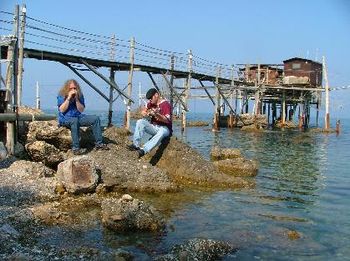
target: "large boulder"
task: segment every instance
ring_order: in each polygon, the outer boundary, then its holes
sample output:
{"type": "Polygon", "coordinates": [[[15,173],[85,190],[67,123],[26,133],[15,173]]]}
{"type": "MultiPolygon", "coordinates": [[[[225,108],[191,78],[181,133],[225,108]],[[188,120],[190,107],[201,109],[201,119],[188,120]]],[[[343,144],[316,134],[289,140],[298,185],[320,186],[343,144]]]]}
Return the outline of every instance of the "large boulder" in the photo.
{"type": "Polygon", "coordinates": [[[225,242],[208,239],[192,239],[187,241],[183,244],[175,245],[168,254],[158,257],[154,260],[161,261],[186,260],[197,260],[199,261],[220,260],[228,254],[237,251],[234,247],[229,244],[225,242]]]}
{"type": "Polygon", "coordinates": [[[145,156],[144,158],[160,168],[167,171],[170,177],[178,183],[185,185],[199,185],[207,187],[228,187],[233,188],[252,187],[252,183],[241,178],[229,176],[219,171],[213,164],[213,163],[206,160],[196,151],[186,144],[177,140],[177,138],[173,136],[157,148],[153,150],[150,154],[145,156]]]}
{"type": "Polygon", "coordinates": [[[61,162],[66,158],[65,153],[62,152],[53,145],[49,144],[44,141],[33,141],[35,142],[27,143],[25,146],[26,149],[28,154],[33,161],[38,162],[42,162],[47,166],[54,168],[61,162]]]}
{"type": "MultiPolygon", "coordinates": [[[[70,129],[63,127],[59,127],[57,121],[52,120],[50,121],[34,121],[30,123],[27,136],[27,142],[35,141],[36,140],[40,141],[44,141],[54,146],[60,150],[65,151],[71,148],[72,144],[71,133],[70,129]]],[[[80,136],[81,138],[80,143],[82,147],[88,146],[92,146],[94,143],[94,139],[91,128],[82,127],[80,130],[80,136]]]]}
{"type": "Polygon", "coordinates": [[[228,159],[216,161],[215,160],[214,164],[219,170],[227,174],[228,174],[239,177],[252,177],[257,175],[258,171],[258,165],[256,161],[242,158],[230,158],[232,159],[228,159]]]}
{"type": "Polygon", "coordinates": [[[58,165],[57,174],[57,178],[64,186],[67,191],[74,194],[92,192],[94,191],[98,183],[99,179],[95,162],[92,158],[84,155],[82,156],[74,157],[62,162],[58,165]]]}
{"type": "Polygon", "coordinates": [[[210,153],[210,157],[212,161],[223,160],[225,159],[236,158],[242,157],[242,155],[239,149],[231,148],[225,148],[213,147],[210,153]]]}
{"type": "Polygon", "coordinates": [[[165,225],[163,218],[160,215],[154,208],[141,201],[137,199],[133,199],[130,195],[124,194],[121,199],[117,199],[113,198],[104,200],[101,205],[102,211],[101,213],[102,217],[102,224],[106,227],[112,230],[120,232],[137,231],[159,231],[163,229],[165,225]]]}

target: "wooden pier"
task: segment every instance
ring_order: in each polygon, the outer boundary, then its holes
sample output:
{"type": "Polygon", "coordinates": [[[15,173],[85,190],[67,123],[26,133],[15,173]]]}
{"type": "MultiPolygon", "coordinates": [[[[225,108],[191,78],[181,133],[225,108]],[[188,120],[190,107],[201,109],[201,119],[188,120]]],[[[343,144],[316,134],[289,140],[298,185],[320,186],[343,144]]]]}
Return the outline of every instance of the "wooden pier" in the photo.
{"type": "MultiPolygon", "coordinates": [[[[283,125],[297,115],[300,128],[309,126],[311,107],[315,107],[317,115],[317,121],[322,98],[322,92],[326,92],[326,109],[325,128],[329,129],[329,90],[325,60],[321,63],[296,57],[286,60],[281,64],[241,64],[227,65],[207,60],[193,54],[192,50],[182,53],[158,49],[138,42],[133,38],[126,40],[98,35],[56,25],[27,16],[26,7],[16,6],[14,13],[2,12],[8,16],[9,24],[13,24],[12,34],[5,36],[1,36],[0,46],[1,50],[1,60],[7,62],[6,79],[1,78],[6,88],[7,113],[16,113],[17,109],[22,102],[22,81],[23,59],[36,59],[44,62],[49,61],[57,62],[67,67],[108,103],[108,124],[111,124],[113,112],[113,103],[120,97],[126,101],[126,114],[125,127],[130,129],[130,110],[133,103],[133,78],[135,72],[145,73],[153,84],[164,96],[170,100],[174,109],[178,104],[181,108],[182,130],[186,128],[186,115],[190,99],[209,99],[213,107],[213,129],[217,131],[220,127],[220,118],[226,113],[229,118],[227,126],[233,128],[239,120],[245,125],[240,115],[246,113],[254,115],[266,115],[269,124],[273,125],[278,119],[283,125]],[[95,85],[82,71],[87,71],[92,75],[102,79],[109,88],[107,94],[104,88],[95,85]],[[117,72],[127,72],[127,86],[118,86],[115,80],[117,72]],[[162,78],[165,84],[165,88],[160,88],[155,79],[156,74],[162,78]],[[105,75],[100,71],[107,68],[110,75],[105,75]],[[326,85],[321,85],[324,77],[326,85]],[[42,46],[35,49],[31,46],[42,46]],[[125,53],[118,57],[117,53],[125,53]],[[253,108],[249,108],[253,104],[253,108]]],[[[13,131],[16,127],[12,120],[7,123],[7,129],[13,131]]]]}

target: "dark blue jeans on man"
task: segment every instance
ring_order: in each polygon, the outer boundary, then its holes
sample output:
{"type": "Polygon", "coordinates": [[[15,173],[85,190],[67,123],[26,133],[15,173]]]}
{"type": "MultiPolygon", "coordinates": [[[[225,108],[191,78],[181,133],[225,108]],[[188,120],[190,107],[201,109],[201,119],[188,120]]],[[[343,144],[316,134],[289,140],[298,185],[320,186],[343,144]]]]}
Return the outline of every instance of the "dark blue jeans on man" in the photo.
{"type": "Polygon", "coordinates": [[[73,151],[81,149],[80,148],[80,136],[79,131],[80,127],[87,127],[91,126],[95,140],[95,145],[98,146],[103,144],[102,139],[102,135],[101,128],[100,119],[98,116],[92,115],[81,115],[77,117],[65,117],[65,120],[60,122],[60,125],[63,126],[68,127],[71,131],[72,143],[72,147],[73,151]]]}

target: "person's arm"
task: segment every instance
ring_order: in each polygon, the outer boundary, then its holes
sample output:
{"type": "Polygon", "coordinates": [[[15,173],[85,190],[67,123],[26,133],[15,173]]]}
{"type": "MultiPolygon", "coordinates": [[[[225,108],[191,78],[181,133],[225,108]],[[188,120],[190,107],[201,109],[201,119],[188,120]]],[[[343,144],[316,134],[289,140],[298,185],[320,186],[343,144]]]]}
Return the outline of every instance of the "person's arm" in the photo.
{"type": "Polygon", "coordinates": [[[171,105],[166,101],[161,105],[162,107],[162,113],[158,112],[160,111],[155,111],[154,114],[154,116],[157,120],[167,124],[171,122],[171,105]]]}
{"type": "Polygon", "coordinates": [[[85,108],[84,103],[83,103],[78,99],[76,99],[76,106],[78,111],[82,113],[83,112],[85,108]]]}

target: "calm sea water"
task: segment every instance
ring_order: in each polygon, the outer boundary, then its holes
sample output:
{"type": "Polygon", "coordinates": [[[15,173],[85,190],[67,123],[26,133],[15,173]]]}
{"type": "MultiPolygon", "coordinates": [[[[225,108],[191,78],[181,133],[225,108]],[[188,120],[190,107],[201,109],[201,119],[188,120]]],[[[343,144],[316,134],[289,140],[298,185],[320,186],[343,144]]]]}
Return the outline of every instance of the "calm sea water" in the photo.
{"type": "MultiPolygon", "coordinates": [[[[196,199],[182,202],[177,200],[173,201],[174,206],[168,222],[167,232],[161,236],[142,234],[131,236],[121,236],[102,231],[100,226],[85,232],[83,238],[85,244],[98,245],[102,248],[124,247],[135,254],[139,259],[148,258],[143,249],[147,249],[156,252],[163,252],[173,245],[195,237],[216,239],[228,241],[239,248],[237,252],[227,257],[226,260],[338,260],[350,260],[350,134],[350,120],[341,120],[342,131],[340,135],[292,131],[269,131],[261,133],[250,133],[237,130],[222,129],[217,133],[213,133],[209,127],[187,128],[186,133],[180,134],[179,126],[175,126],[175,135],[189,144],[201,153],[205,158],[209,158],[210,149],[215,145],[230,148],[239,148],[247,158],[258,160],[259,172],[255,179],[256,187],[252,189],[219,191],[213,192],[194,192],[196,199]],[[288,237],[288,231],[296,231],[300,238],[294,239],[288,237]]],[[[210,115],[199,114],[190,116],[190,118],[210,121],[210,115]]],[[[117,115],[114,121],[120,126],[122,117],[117,115]]],[[[104,113],[99,114],[105,123],[106,118],[104,113]]]]}

